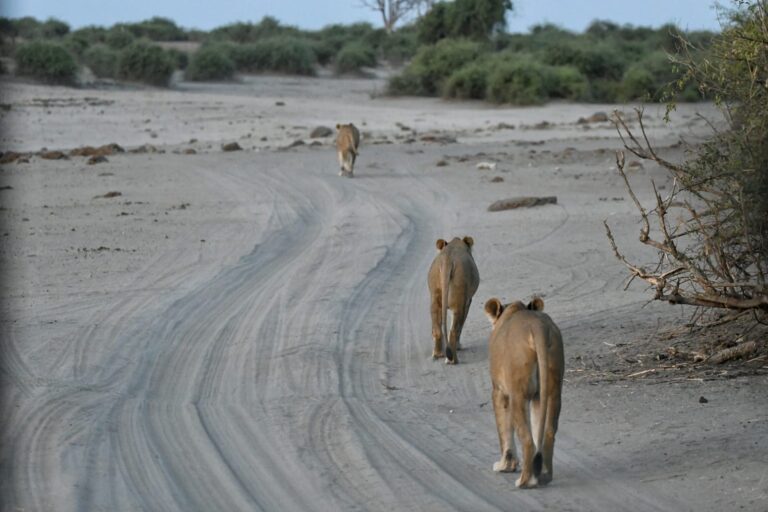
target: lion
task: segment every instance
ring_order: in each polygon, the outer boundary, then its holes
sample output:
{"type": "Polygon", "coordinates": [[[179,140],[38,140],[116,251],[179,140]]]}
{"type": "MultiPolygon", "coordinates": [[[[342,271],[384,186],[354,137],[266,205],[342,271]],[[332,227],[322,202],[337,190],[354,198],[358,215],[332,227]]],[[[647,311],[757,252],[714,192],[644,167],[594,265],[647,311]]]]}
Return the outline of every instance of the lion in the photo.
{"type": "Polygon", "coordinates": [[[336,124],[337,132],[336,145],[339,162],[341,169],[338,176],[353,177],[353,171],[356,158],[359,154],[358,149],[360,141],[360,135],[358,129],[351,123],[345,125],[341,124],[336,124]]]}
{"type": "Polygon", "coordinates": [[[487,301],[484,308],[493,328],[489,342],[489,355],[492,386],[492,398],[501,449],[501,459],[493,465],[493,471],[510,472],[517,470],[518,463],[514,442],[515,431],[522,446],[522,473],[515,483],[517,487],[529,488],[550,482],[553,477],[553,453],[561,406],[561,395],[564,372],[564,357],[562,337],[558,328],[547,314],[543,313],[544,301],[536,296],[527,307],[520,300],[504,306],[497,297],[487,301]]]}
{"type": "Polygon", "coordinates": [[[474,295],[479,285],[479,274],[471,252],[474,241],[472,237],[467,236],[462,239],[456,237],[449,243],[442,239],[436,240],[436,247],[439,252],[433,261],[428,273],[428,285],[431,297],[432,334],[434,342],[432,357],[436,359],[443,356],[443,341],[446,340],[445,363],[450,364],[458,364],[457,352],[460,348],[460,338],[462,329],[474,295]],[[449,340],[446,334],[448,308],[452,313],[452,322],[449,340]]]}

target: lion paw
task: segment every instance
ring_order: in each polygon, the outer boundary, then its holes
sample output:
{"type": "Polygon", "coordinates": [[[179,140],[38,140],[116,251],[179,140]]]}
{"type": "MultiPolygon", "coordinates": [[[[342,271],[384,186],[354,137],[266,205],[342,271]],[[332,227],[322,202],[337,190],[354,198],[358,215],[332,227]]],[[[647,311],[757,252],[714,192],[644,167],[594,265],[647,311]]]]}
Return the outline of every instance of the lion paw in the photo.
{"type": "Polygon", "coordinates": [[[433,350],[432,358],[435,359],[439,359],[443,357],[444,357],[444,353],[442,351],[438,352],[434,352],[433,350]]]}
{"type": "Polygon", "coordinates": [[[522,476],[515,481],[515,486],[519,488],[534,488],[539,484],[535,476],[531,476],[526,482],[523,482],[522,476]]]}
{"type": "Polygon", "coordinates": [[[494,463],[493,467],[493,471],[498,472],[515,472],[517,468],[517,461],[513,460],[511,461],[501,460],[503,461],[498,461],[494,463]]]}

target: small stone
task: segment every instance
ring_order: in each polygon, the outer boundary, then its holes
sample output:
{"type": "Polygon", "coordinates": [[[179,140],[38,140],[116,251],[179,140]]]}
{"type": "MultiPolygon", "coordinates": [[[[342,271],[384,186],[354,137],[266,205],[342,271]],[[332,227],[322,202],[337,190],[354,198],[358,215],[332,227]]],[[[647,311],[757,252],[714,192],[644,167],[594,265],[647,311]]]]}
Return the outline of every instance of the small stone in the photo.
{"type": "Polygon", "coordinates": [[[108,160],[105,156],[101,155],[95,155],[90,157],[87,161],[88,166],[89,165],[95,165],[95,164],[108,162],[108,160]]]}
{"type": "Polygon", "coordinates": [[[321,138],[328,137],[334,134],[331,128],[324,126],[317,126],[312,130],[310,134],[310,138],[321,138]]]}
{"type": "Polygon", "coordinates": [[[224,144],[221,146],[222,150],[226,152],[237,151],[242,150],[242,147],[236,142],[232,142],[230,143],[224,144]]]}

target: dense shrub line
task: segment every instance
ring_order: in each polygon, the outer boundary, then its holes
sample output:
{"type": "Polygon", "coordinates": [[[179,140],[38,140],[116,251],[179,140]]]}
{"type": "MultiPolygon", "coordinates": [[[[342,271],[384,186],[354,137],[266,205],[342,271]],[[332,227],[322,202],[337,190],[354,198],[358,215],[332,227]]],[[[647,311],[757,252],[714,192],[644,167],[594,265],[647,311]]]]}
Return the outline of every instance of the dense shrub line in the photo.
{"type": "MultiPolygon", "coordinates": [[[[595,20],[583,34],[576,34],[548,24],[533,27],[529,34],[509,34],[500,30],[496,21],[503,12],[504,0],[484,0],[487,20],[468,25],[463,14],[475,0],[461,0],[452,4],[436,3],[429,15],[390,34],[367,23],[328,26],[318,31],[305,31],[281,24],[269,16],[256,23],[232,23],[207,32],[182,29],[169,19],[156,17],[142,22],[117,24],[108,28],[92,26],[71,30],[67,24],[51,18],[42,22],[29,17],[17,19],[0,18],[0,53],[17,58],[19,73],[48,82],[73,83],[79,65],[87,65],[97,77],[137,81],[166,86],[174,69],[185,70],[187,80],[228,80],[238,73],[273,72],[313,76],[318,65],[331,67],[337,74],[357,74],[384,61],[409,64],[389,81],[390,94],[436,96],[461,99],[480,99],[498,103],[535,104],[554,99],[603,102],[660,99],[666,85],[680,78],[668,56],[677,50],[679,30],[671,24],[657,29],[621,25],[595,20]],[[192,54],[176,49],[162,49],[155,41],[202,41],[202,47],[192,54]]],[[[697,46],[706,44],[714,34],[706,32],[685,33],[687,39],[697,46]]],[[[697,89],[691,87],[678,93],[677,100],[699,100],[697,89]]]]}
{"type": "MultiPolygon", "coordinates": [[[[553,99],[602,102],[661,99],[664,93],[680,76],[669,57],[678,50],[680,30],[670,24],[656,30],[643,27],[620,26],[604,21],[594,21],[584,34],[575,34],[552,25],[534,26],[530,34],[497,34],[483,42],[440,36],[441,25],[424,27],[424,23],[436,23],[434,15],[421,22],[421,38],[425,30],[438,40],[434,43],[422,46],[407,67],[389,82],[389,93],[397,95],[420,95],[480,99],[499,103],[534,104],[553,99]]],[[[697,46],[704,46],[714,34],[706,32],[686,33],[686,38],[697,46]]],[[[690,87],[677,94],[677,100],[695,101],[701,98],[695,87],[690,87]]]]}

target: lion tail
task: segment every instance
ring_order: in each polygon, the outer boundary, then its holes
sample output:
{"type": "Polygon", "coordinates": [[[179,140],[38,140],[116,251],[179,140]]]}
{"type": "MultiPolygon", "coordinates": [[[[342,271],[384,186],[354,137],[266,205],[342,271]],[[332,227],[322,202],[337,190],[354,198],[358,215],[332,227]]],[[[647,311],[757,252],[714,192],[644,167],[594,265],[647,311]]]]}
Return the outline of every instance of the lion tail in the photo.
{"type": "Polygon", "coordinates": [[[447,336],[447,315],[450,278],[452,277],[453,269],[453,265],[449,258],[444,257],[441,266],[441,285],[442,289],[441,308],[441,316],[442,320],[441,324],[442,336],[443,342],[446,348],[445,349],[446,358],[452,361],[453,359],[453,351],[447,336]]]}
{"type": "Polygon", "coordinates": [[[547,349],[547,338],[544,327],[538,326],[531,333],[537,357],[539,380],[540,411],[536,433],[538,438],[535,439],[536,447],[536,451],[533,461],[533,470],[534,476],[538,477],[541,473],[543,465],[543,456],[541,452],[542,448],[547,414],[549,405],[549,380],[547,376],[549,364],[549,353],[547,349]]]}

